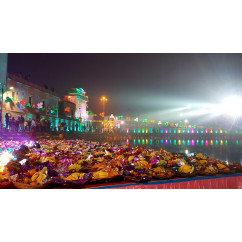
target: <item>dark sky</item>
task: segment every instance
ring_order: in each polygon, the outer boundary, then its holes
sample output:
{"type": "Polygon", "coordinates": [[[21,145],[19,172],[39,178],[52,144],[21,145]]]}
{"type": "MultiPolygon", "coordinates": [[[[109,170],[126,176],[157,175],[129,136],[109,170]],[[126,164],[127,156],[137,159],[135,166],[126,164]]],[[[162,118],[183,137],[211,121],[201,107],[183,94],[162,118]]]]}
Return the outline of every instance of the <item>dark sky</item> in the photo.
{"type": "Polygon", "coordinates": [[[158,119],[163,115],[170,115],[166,111],[188,105],[196,105],[219,102],[227,95],[239,92],[241,90],[242,76],[242,55],[238,54],[9,54],[8,59],[8,72],[14,74],[21,72],[25,75],[30,75],[30,81],[37,84],[42,85],[46,84],[50,87],[54,87],[56,92],[61,96],[72,87],[81,87],[86,91],[89,98],[89,108],[96,113],[101,113],[100,97],[105,94],[108,98],[107,111],[110,113],[151,118],[158,119]]]}

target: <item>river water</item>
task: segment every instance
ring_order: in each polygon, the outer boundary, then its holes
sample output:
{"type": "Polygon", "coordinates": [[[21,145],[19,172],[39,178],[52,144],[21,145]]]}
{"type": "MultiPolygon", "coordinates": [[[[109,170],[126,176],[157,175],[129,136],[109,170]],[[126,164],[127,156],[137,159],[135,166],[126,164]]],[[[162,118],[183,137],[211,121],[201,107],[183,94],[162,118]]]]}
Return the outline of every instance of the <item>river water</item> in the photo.
{"type": "Polygon", "coordinates": [[[179,137],[166,138],[152,137],[147,136],[143,138],[139,137],[116,136],[114,137],[109,137],[107,141],[113,144],[130,144],[132,147],[137,146],[145,146],[157,150],[162,147],[164,149],[170,152],[185,153],[187,154],[196,152],[197,153],[201,153],[206,154],[210,157],[213,157],[221,160],[230,161],[228,162],[237,161],[242,163],[242,139],[232,139],[222,138],[216,139],[210,136],[209,139],[198,139],[200,138],[192,139],[182,139],[179,137]]]}

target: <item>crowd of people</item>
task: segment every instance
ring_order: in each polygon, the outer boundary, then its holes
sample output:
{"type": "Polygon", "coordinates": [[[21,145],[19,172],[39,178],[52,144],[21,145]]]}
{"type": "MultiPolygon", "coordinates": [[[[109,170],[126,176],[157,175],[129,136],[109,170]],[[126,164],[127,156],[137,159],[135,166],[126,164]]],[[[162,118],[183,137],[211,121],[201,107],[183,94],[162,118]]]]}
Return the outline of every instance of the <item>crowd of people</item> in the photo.
{"type": "MultiPolygon", "coordinates": [[[[21,132],[26,131],[24,132],[29,132],[34,129],[34,130],[38,131],[42,131],[42,132],[51,130],[51,123],[49,119],[45,119],[37,120],[29,118],[30,119],[26,119],[21,115],[16,118],[15,117],[11,117],[8,113],[6,113],[5,118],[5,129],[8,130],[12,131],[21,132]]],[[[1,127],[4,128],[4,126],[1,118],[1,127]]]]}
{"type": "MultiPolygon", "coordinates": [[[[73,131],[79,131],[79,127],[78,123],[74,124],[74,122],[71,127],[68,127],[67,123],[65,122],[59,122],[56,129],[55,125],[54,127],[53,127],[50,119],[44,119],[44,118],[37,120],[39,119],[26,119],[21,115],[16,118],[17,117],[11,117],[8,112],[7,114],[6,112],[5,119],[5,126],[3,120],[2,122],[2,117],[0,117],[0,127],[3,131],[3,129],[11,131],[20,132],[30,132],[34,130],[38,132],[45,132],[56,131],[60,132],[73,131]]],[[[85,126],[83,130],[87,130],[85,126]]]]}

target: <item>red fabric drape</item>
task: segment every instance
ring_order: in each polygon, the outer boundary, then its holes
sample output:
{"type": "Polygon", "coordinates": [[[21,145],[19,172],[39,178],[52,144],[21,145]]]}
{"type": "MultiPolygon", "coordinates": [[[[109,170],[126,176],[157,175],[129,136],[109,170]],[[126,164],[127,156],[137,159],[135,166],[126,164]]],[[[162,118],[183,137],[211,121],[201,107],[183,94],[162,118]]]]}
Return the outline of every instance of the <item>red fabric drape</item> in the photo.
{"type": "Polygon", "coordinates": [[[224,177],[213,179],[195,180],[179,182],[175,183],[155,184],[153,185],[152,183],[148,184],[140,184],[128,186],[119,187],[115,187],[112,189],[242,189],[242,176],[238,176],[236,177],[224,177]]]}

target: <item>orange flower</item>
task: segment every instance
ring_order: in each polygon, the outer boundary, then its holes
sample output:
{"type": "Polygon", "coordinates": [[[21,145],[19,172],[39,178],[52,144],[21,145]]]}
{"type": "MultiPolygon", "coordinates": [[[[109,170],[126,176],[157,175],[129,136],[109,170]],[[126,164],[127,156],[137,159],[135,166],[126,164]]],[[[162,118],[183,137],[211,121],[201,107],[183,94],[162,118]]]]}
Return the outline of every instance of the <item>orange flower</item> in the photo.
{"type": "Polygon", "coordinates": [[[27,177],[25,177],[23,181],[26,185],[27,184],[29,183],[29,178],[27,177]]]}
{"type": "Polygon", "coordinates": [[[36,172],[36,171],[37,170],[33,169],[28,171],[29,175],[33,176],[36,172]]]}

